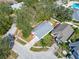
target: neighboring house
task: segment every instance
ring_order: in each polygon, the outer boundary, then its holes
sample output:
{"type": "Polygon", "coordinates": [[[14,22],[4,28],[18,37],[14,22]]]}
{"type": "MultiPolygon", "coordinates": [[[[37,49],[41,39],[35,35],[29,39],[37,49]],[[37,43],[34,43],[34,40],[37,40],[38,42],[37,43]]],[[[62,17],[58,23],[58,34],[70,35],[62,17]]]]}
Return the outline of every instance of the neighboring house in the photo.
{"type": "Polygon", "coordinates": [[[79,9],[78,11],[74,11],[74,13],[72,15],[73,20],[78,21],[79,21],[79,9]]]}
{"type": "Polygon", "coordinates": [[[51,23],[52,22],[47,21],[44,21],[44,22],[35,27],[32,32],[33,35],[39,37],[37,38],[41,39],[46,35],[53,30],[54,27],[53,26],[51,23]]]}
{"type": "Polygon", "coordinates": [[[21,7],[22,7],[24,3],[23,2],[19,2],[21,3],[17,3],[12,5],[11,6],[13,10],[17,9],[21,9],[21,7]]]}
{"type": "Polygon", "coordinates": [[[60,24],[54,28],[51,34],[52,34],[53,37],[54,35],[56,42],[61,43],[62,42],[66,42],[69,37],[71,36],[74,31],[72,27],[70,25],[66,24],[60,24]]]}
{"type": "Polygon", "coordinates": [[[79,59],[79,41],[78,41],[74,43],[70,43],[69,45],[71,49],[71,51],[73,55],[75,58],[75,59],[79,59]]]}

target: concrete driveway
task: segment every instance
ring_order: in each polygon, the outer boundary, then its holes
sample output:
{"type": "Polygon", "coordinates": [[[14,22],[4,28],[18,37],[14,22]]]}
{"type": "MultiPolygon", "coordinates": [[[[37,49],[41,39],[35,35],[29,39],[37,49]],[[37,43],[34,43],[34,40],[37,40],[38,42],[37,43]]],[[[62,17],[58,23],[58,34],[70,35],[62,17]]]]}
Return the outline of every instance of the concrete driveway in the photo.
{"type": "Polygon", "coordinates": [[[17,59],[57,59],[56,55],[55,57],[53,50],[54,51],[53,49],[48,50],[50,51],[44,52],[34,52],[28,51],[28,49],[24,46],[17,42],[15,42],[15,44],[12,50],[18,54],[19,55],[17,59]]]}

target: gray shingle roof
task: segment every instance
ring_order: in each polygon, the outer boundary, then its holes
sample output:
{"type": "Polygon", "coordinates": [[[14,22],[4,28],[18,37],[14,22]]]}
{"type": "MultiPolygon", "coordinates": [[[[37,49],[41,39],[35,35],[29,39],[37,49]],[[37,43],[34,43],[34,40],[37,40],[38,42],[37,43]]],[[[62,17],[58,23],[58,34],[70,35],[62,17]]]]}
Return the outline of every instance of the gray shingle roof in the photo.
{"type": "Polygon", "coordinates": [[[74,55],[75,59],[79,59],[78,58],[77,56],[79,55],[79,41],[72,43],[69,44],[69,45],[72,50],[74,50],[73,53],[73,57],[74,55]]]}
{"type": "Polygon", "coordinates": [[[79,41],[76,42],[72,43],[69,44],[70,47],[75,47],[79,46],[79,41]]]}
{"type": "Polygon", "coordinates": [[[44,21],[44,22],[40,24],[35,28],[34,28],[32,32],[34,32],[36,36],[40,39],[54,29],[53,28],[53,27],[49,21],[44,21]]]}
{"type": "Polygon", "coordinates": [[[55,32],[56,32],[64,30],[68,25],[69,24],[60,24],[52,31],[55,32]]]}
{"type": "Polygon", "coordinates": [[[54,37],[55,37],[57,42],[66,42],[69,37],[71,36],[74,31],[70,25],[66,24],[60,24],[54,28],[52,32],[53,35],[54,33],[54,37]]]}
{"type": "Polygon", "coordinates": [[[78,46],[74,48],[73,48],[79,55],[79,46],[78,46]]]}

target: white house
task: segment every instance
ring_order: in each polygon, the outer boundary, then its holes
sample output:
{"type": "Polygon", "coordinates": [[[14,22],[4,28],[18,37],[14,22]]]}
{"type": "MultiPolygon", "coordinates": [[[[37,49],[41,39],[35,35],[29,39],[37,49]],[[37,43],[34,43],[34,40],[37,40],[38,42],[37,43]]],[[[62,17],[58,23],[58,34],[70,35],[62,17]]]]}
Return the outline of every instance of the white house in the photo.
{"type": "Polygon", "coordinates": [[[13,10],[16,9],[21,9],[21,8],[24,3],[23,2],[19,2],[21,3],[17,3],[12,5],[11,6],[13,10]]]}

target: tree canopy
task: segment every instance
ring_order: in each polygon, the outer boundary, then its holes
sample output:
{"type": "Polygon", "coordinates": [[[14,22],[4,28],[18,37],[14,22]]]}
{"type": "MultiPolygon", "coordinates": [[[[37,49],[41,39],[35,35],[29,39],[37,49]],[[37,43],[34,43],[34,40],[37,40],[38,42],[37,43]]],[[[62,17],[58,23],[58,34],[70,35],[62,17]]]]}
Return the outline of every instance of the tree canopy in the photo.
{"type": "Polygon", "coordinates": [[[16,19],[17,25],[17,27],[22,30],[23,34],[24,37],[28,37],[28,36],[30,33],[32,29],[32,24],[41,22],[42,21],[51,19],[49,18],[52,17],[58,20],[59,21],[68,21],[72,19],[71,17],[72,11],[72,10],[68,8],[68,9],[63,8],[65,7],[60,6],[58,7],[54,2],[57,0],[23,0],[25,5],[23,5],[23,6],[20,10],[16,10],[16,12],[15,12],[17,16],[17,21],[16,19]]]}
{"type": "Polygon", "coordinates": [[[10,15],[12,12],[12,11],[11,7],[7,4],[0,4],[0,35],[2,35],[6,33],[11,26],[11,25],[13,21],[10,16],[10,15]]]}
{"type": "Polygon", "coordinates": [[[8,36],[4,38],[0,38],[0,58],[2,59],[6,59],[10,54],[11,49],[10,46],[9,37],[8,36]]]}
{"type": "Polygon", "coordinates": [[[57,20],[62,22],[63,21],[71,21],[72,20],[72,16],[71,18],[73,12],[74,11],[68,8],[66,8],[62,6],[58,6],[58,7],[53,8],[53,18],[55,18],[57,20]]]}
{"type": "Polygon", "coordinates": [[[28,37],[28,36],[30,33],[32,29],[31,25],[32,26],[31,24],[34,24],[32,23],[37,22],[38,24],[38,22],[46,20],[50,18],[51,16],[52,18],[52,6],[53,0],[48,1],[50,0],[43,0],[45,1],[39,0],[41,1],[37,0],[23,0],[25,4],[20,10],[16,10],[16,12],[15,12],[17,16],[17,21],[16,19],[17,25],[17,26],[20,30],[21,28],[24,36],[24,37],[28,37]]]}
{"type": "Polygon", "coordinates": [[[25,38],[28,37],[31,32],[32,26],[31,28],[30,21],[30,17],[27,16],[30,14],[27,14],[27,10],[26,9],[23,9],[16,11],[17,18],[16,23],[17,23],[17,27],[22,30],[23,35],[25,38]]]}

